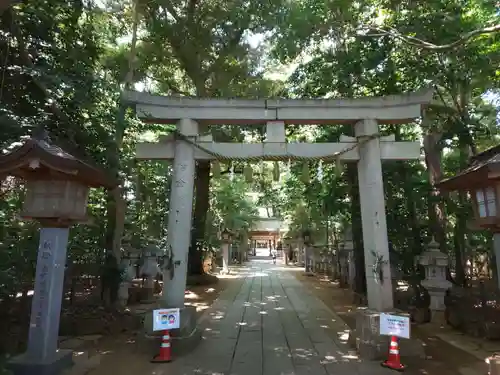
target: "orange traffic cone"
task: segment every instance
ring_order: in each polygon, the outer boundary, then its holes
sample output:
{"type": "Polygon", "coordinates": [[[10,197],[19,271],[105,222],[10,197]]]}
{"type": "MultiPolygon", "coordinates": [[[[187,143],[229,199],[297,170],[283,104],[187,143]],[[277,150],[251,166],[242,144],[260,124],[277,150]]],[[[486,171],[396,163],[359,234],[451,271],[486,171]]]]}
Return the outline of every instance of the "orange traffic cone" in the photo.
{"type": "Polygon", "coordinates": [[[400,358],[399,351],[398,340],[396,336],[391,336],[391,340],[390,345],[388,359],[380,364],[383,365],[381,366],[398,371],[403,371],[406,367],[401,363],[400,358]]]}
{"type": "Polygon", "coordinates": [[[170,335],[168,330],[165,330],[162,337],[162,341],[159,354],[152,359],[151,362],[156,363],[163,363],[170,362],[171,360],[171,352],[170,335]]]}

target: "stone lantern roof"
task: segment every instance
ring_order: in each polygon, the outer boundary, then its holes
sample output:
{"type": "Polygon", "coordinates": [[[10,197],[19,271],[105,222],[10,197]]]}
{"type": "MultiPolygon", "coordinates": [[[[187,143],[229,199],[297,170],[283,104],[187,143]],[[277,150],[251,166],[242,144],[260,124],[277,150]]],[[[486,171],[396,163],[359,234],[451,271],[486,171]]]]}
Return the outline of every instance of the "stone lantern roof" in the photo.
{"type": "Polygon", "coordinates": [[[13,148],[8,152],[0,155],[0,177],[8,175],[21,178],[25,180],[65,180],[73,181],[87,186],[96,188],[101,187],[111,190],[118,186],[118,181],[110,177],[100,168],[94,166],[90,163],[79,158],[64,150],[60,147],[51,142],[46,133],[38,137],[29,138],[13,148]]]}

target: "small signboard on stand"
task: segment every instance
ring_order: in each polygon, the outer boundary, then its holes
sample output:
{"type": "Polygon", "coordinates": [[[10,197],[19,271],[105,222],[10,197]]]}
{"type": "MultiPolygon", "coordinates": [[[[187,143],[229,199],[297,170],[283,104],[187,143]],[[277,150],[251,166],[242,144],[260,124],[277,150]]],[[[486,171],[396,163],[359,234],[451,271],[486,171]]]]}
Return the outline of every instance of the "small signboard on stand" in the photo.
{"type": "Polygon", "coordinates": [[[180,328],[180,315],[179,308],[173,308],[171,309],[157,309],[153,311],[153,331],[169,330],[176,329],[180,328]]]}
{"type": "Polygon", "coordinates": [[[408,316],[385,314],[387,313],[380,313],[380,335],[395,336],[401,338],[410,339],[410,319],[408,316]]]}

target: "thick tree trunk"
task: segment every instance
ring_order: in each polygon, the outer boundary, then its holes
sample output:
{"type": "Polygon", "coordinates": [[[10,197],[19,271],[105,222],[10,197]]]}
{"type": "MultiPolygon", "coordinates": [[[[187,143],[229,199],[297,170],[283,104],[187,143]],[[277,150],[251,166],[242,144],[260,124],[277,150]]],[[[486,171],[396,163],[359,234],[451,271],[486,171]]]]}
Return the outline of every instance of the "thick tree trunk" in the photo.
{"type": "Polygon", "coordinates": [[[465,236],[466,232],[467,215],[464,215],[467,202],[466,196],[464,192],[459,192],[459,206],[457,216],[457,220],[454,229],[454,244],[455,266],[455,277],[454,281],[459,285],[465,285],[466,277],[465,279],[464,258],[463,256],[466,252],[466,240],[465,236]]]}
{"type": "Polygon", "coordinates": [[[117,221],[120,209],[117,204],[116,195],[110,191],[107,196],[106,229],[104,240],[104,247],[106,251],[101,271],[101,299],[105,306],[109,306],[113,305],[117,298],[118,289],[120,281],[118,267],[120,259],[120,254],[115,252],[116,241],[117,221]]]}
{"type": "Polygon", "coordinates": [[[210,173],[210,168],[211,166],[209,161],[198,161],[196,166],[195,175],[196,173],[195,190],[195,205],[190,247],[189,251],[188,268],[189,275],[200,275],[204,273],[203,266],[203,252],[207,213],[210,208],[209,201],[210,173]]]}
{"type": "Polygon", "coordinates": [[[440,192],[435,188],[435,184],[442,178],[441,163],[441,150],[438,144],[443,134],[439,133],[430,133],[424,136],[424,143],[425,161],[429,176],[429,180],[431,187],[428,199],[428,211],[430,232],[431,234],[439,244],[441,251],[445,252],[447,251],[445,230],[444,205],[440,192]]]}
{"type": "MultiPolygon", "coordinates": [[[[411,234],[410,247],[410,253],[405,255],[403,258],[403,267],[406,271],[414,269],[414,256],[422,253],[424,249],[421,234],[421,228],[419,222],[416,205],[415,193],[410,174],[409,168],[405,162],[398,162],[398,168],[402,177],[403,185],[403,189],[405,194],[408,213],[408,223],[410,227],[411,234]]],[[[396,141],[403,141],[401,134],[400,127],[396,126],[394,128],[396,141]]]]}
{"type": "Polygon", "coordinates": [[[354,291],[359,295],[366,295],[366,283],[365,260],[363,244],[362,238],[363,238],[361,217],[359,187],[357,173],[357,165],[353,163],[347,164],[347,179],[348,181],[351,199],[351,206],[352,230],[354,250],[355,270],[355,280],[354,291]]]}
{"type": "MultiPolygon", "coordinates": [[[[467,252],[467,243],[466,239],[467,227],[467,219],[470,213],[467,196],[465,192],[458,192],[458,208],[455,227],[454,230],[454,238],[453,242],[454,244],[455,266],[455,282],[460,285],[466,285],[465,262],[465,256],[467,252]]],[[[461,147],[460,152],[460,162],[459,166],[461,170],[467,166],[469,157],[469,141],[468,139],[464,146],[461,147]]]]}
{"type": "Polygon", "coordinates": [[[414,195],[414,189],[412,185],[408,170],[405,165],[401,163],[400,165],[402,170],[402,176],[407,176],[403,178],[404,183],[403,188],[405,192],[408,214],[408,223],[411,229],[412,239],[410,248],[411,250],[411,258],[405,257],[404,263],[405,261],[404,267],[407,269],[411,269],[413,266],[413,256],[417,254],[421,254],[423,251],[423,246],[421,238],[421,229],[419,223],[416,206],[416,201],[414,195]]]}
{"type": "MultiPolygon", "coordinates": [[[[121,257],[121,246],[124,230],[126,211],[126,203],[120,186],[114,190],[108,193],[107,208],[107,221],[106,236],[105,240],[106,250],[111,251],[111,254],[107,254],[103,272],[103,278],[102,282],[103,296],[106,294],[106,289],[109,289],[109,303],[114,304],[117,298],[117,294],[121,278],[121,272],[119,268],[121,257]]],[[[126,123],[125,120],[126,107],[120,102],[120,106],[117,118],[117,123],[113,147],[109,151],[108,157],[110,173],[119,180],[120,162],[120,154],[124,140],[126,123]]],[[[132,0],[133,13],[132,36],[128,65],[128,71],[125,80],[124,88],[129,90],[132,85],[134,74],[134,61],[136,56],[137,34],[139,22],[139,14],[136,0],[132,0]]]]}

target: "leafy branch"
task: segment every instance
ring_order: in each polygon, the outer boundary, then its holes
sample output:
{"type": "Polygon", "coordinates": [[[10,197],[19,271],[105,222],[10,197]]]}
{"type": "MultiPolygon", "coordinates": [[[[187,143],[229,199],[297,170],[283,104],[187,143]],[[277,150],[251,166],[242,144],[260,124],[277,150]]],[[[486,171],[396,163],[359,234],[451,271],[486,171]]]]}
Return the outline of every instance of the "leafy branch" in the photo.
{"type": "Polygon", "coordinates": [[[464,34],[452,43],[439,45],[431,43],[419,38],[403,34],[394,28],[388,27],[382,28],[374,26],[370,26],[367,28],[378,32],[371,35],[371,33],[364,35],[374,37],[391,36],[402,41],[407,44],[419,48],[434,51],[442,51],[457,48],[467,43],[472,39],[478,36],[500,32],[500,23],[489,27],[480,28],[464,34]]]}

